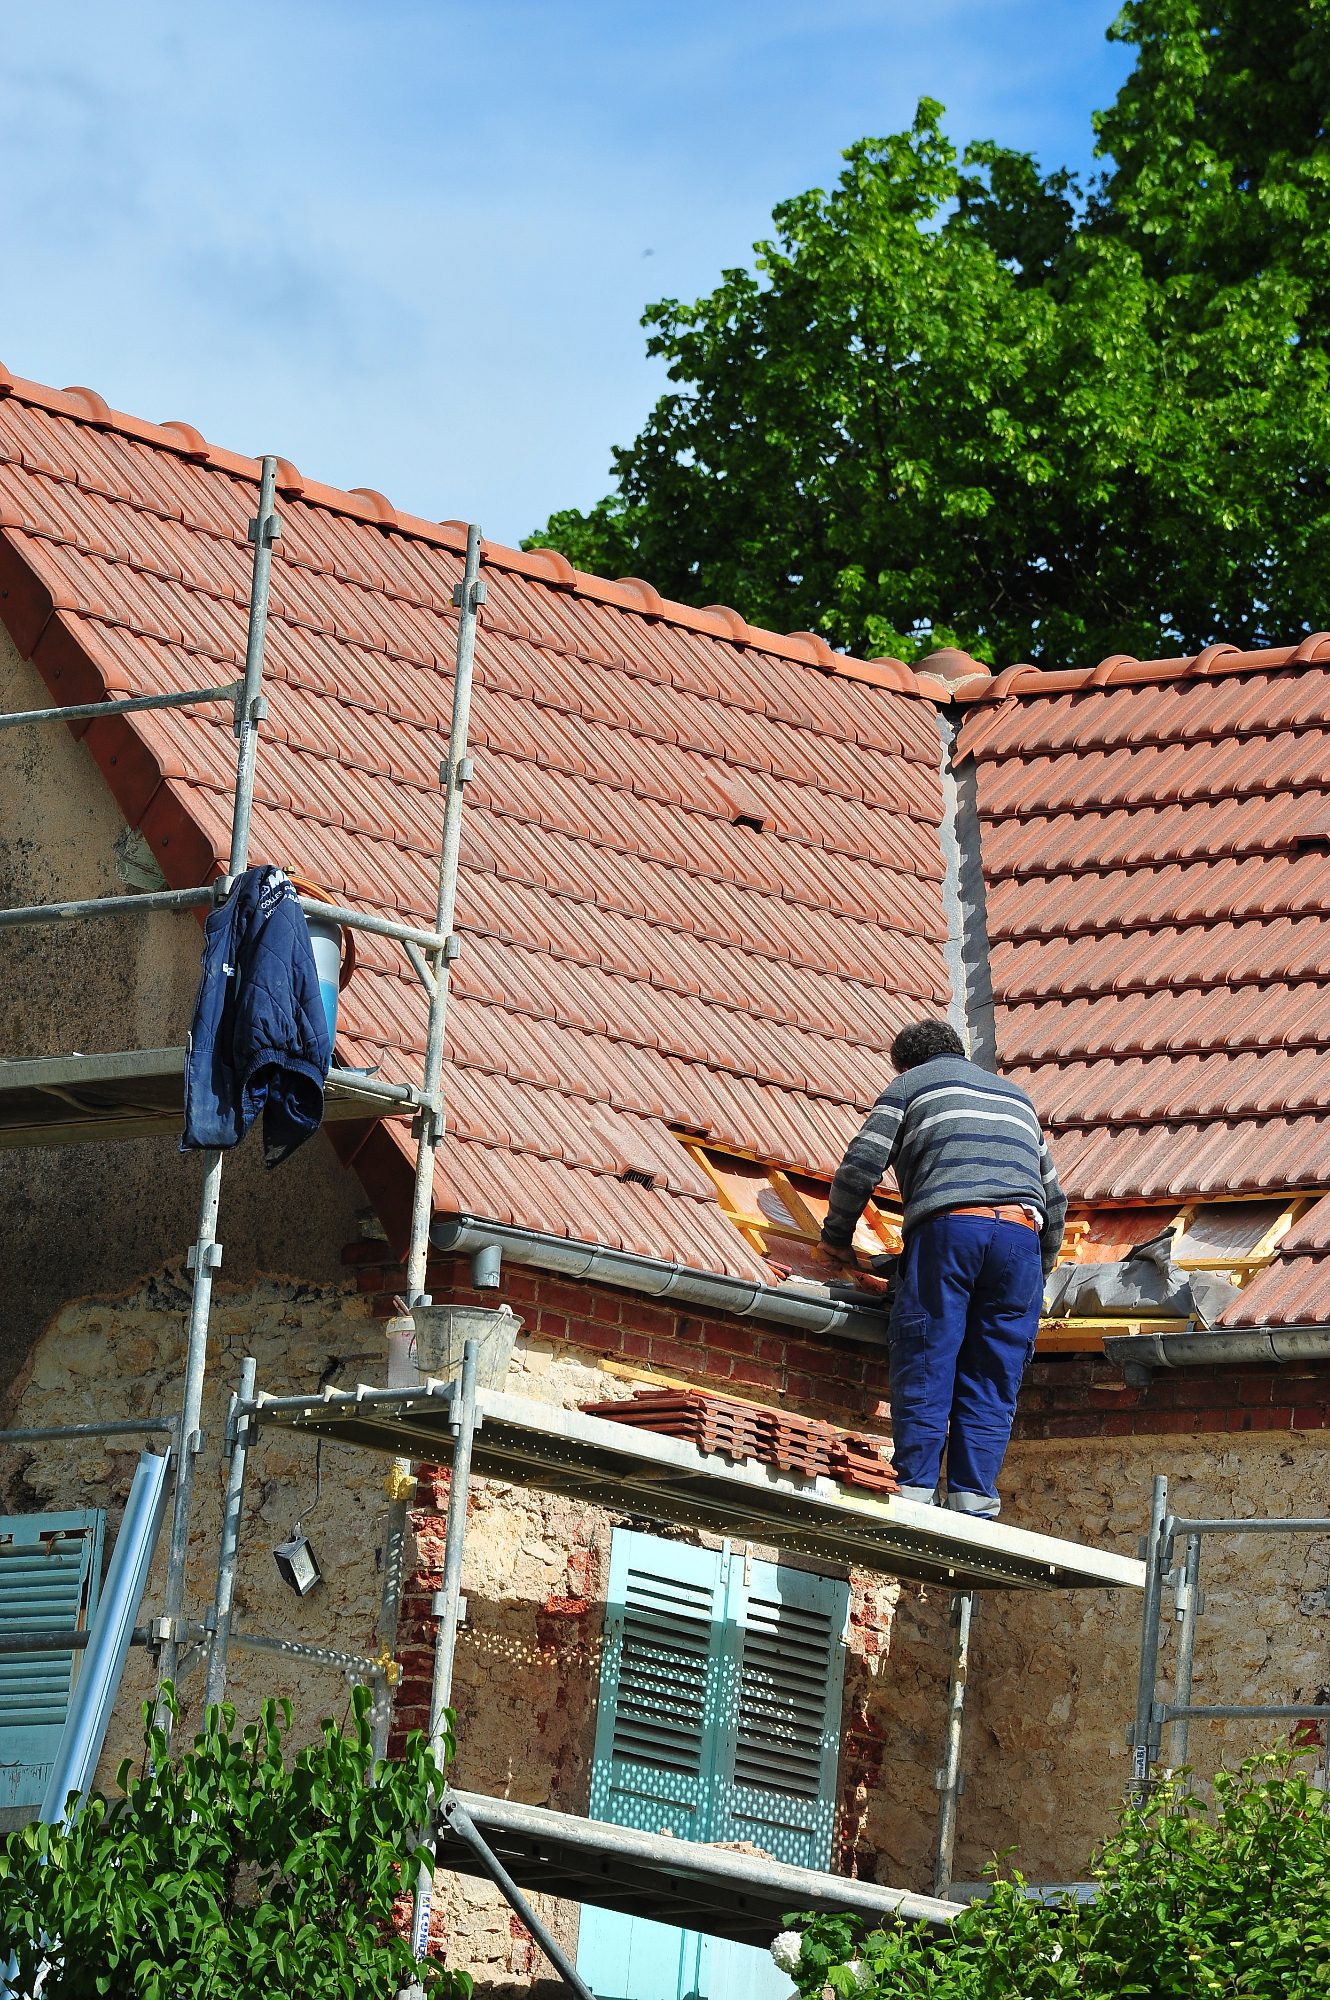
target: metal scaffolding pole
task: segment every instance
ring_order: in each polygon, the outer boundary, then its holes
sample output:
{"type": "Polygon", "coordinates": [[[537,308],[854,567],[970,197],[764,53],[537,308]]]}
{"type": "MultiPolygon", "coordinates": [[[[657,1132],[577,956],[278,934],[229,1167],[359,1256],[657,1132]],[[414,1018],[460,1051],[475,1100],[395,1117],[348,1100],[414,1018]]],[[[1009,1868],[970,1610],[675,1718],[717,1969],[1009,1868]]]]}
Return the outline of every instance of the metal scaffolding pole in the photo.
{"type": "MultiPolygon", "coordinates": [[[[1174,1680],[1173,1705],[1185,1708],[1191,1701],[1196,1625],[1203,1603],[1199,1591],[1200,1535],[1188,1536],[1185,1558],[1175,1584],[1175,1615],[1180,1625],[1174,1680]]],[[[1175,1770],[1186,1764],[1188,1751],[1189,1721],[1186,1716],[1176,1716],[1171,1723],[1170,1763],[1175,1770]]]]}
{"type": "Polygon", "coordinates": [[[1164,1563],[1163,1539],[1167,1509],[1168,1480],[1164,1475],[1154,1476],[1150,1522],[1143,1552],[1146,1564],[1141,1651],[1135,1717],[1127,1739],[1133,1753],[1131,1785],[1133,1795],[1140,1798],[1148,1791],[1151,1753],[1160,1747],[1160,1728],[1153,1718],[1155,1685],[1157,1680],[1164,1563]]]}
{"type": "MultiPolygon", "coordinates": [[[[200,1423],[206,1363],[213,1274],[222,1262],[222,1247],[216,1238],[223,1158],[220,1149],[204,1150],[203,1181],[196,1241],[189,1259],[194,1275],[188,1335],[164,1611],[157,1628],[163,1637],[158,1682],[177,1677],[181,1641],[187,1636],[184,1615],[190,1525],[196,1460],[203,1443],[200,1423]]],[[[267,708],[261,685],[273,542],[281,534],[274,508],[276,457],[263,458],[257,518],[249,525],[254,554],[244,685],[236,704],[235,727],[239,742],[228,885],[247,867],[259,724],[267,708]]],[[[158,1724],[170,1731],[170,1711],[158,1702],[158,1724]]]]}
{"type": "MultiPolygon", "coordinates": [[[[428,973],[429,1016],[417,1133],[418,1142],[406,1276],[407,1308],[426,1301],[425,1286],[433,1196],[434,1152],[444,1137],[445,1119],[441,1086],[449,966],[460,950],[453,929],[465,786],[472,773],[467,750],[477,614],[487,592],[480,575],[481,535],[478,525],[468,526],[464,574],[453,595],[459,618],[448,757],[440,772],[445,791],[435,929],[441,942],[430,948],[418,972],[428,973]]],[[[415,1490],[412,1460],[396,1458],[385,1483],[388,1501],[378,1635],[389,1659],[395,1651],[402,1587],[408,1504],[415,1490]]],[[[389,1719],[386,1700],[374,1717],[373,1736],[376,1759],[386,1755],[389,1719]]]]}
{"type": "Polygon", "coordinates": [[[959,1799],[964,1789],[964,1777],[960,1769],[965,1695],[968,1676],[970,1630],[976,1607],[976,1592],[960,1591],[951,1596],[952,1661],[945,1728],[943,1762],[936,1775],[940,1799],[933,1895],[944,1900],[952,1882],[959,1799]]]}
{"type": "MultiPolygon", "coordinates": [[[[476,1403],[477,1342],[465,1341],[460,1393],[453,1400],[450,1426],[454,1441],[446,1524],[442,1586],[432,1606],[437,1618],[429,1727],[430,1745],[441,1770],[444,1766],[445,1715],[450,1702],[470,1481],[472,1449],[477,1420],[476,1403]]],[[[423,1958],[427,1947],[432,1888],[432,1867],[422,1866],[415,1890],[412,1934],[418,1961],[423,1958]]],[[[431,1847],[428,1825],[422,1830],[421,1841],[431,1847]]]]}
{"type": "MultiPolygon", "coordinates": [[[[1197,1589],[1202,1535],[1306,1534],[1330,1536],[1330,1518],[1274,1517],[1241,1520],[1191,1519],[1167,1515],[1166,1510],[1151,1538],[1158,1553],[1153,1569],[1148,1562],[1136,1724],[1132,1733],[1138,1784],[1143,1743],[1157,1749],[1164,1724],[1172,1724],[1173,1763],[1186,1761],[1190,1720],[1330,1720],[1330,1705],[1289,1703],[1219,1705],[1194,1703],[1190,1701],[1195,1639],[1195,1619],[1204,1605],[1197,1589]],[[1173,1702],[1157,1702],[1154,1697],[1158,1669],[1160,1602],[1165,1582],[1173,1582],[1182,1626],[1173,1702]],[[1186,1556],[1179,1570],[1166,1577],[1165,1570],[1178,1541],[1186,1537],[1186,1556]],[[1141,1721],[1143,1709],[1148,1715],[1148,1733],[1143,1739],[1141,1721]]],[[[1155,1479],[1156,1504],[1162,1487],[1166,1501],[1166,1481],[1155,1479]]]]}
{"type": "Polygon", "coordinates": [[[233,1395],[222,1456],[230,1458],[223,1514],[220,1552],[205,1687],[205,1707],[220,1703],[225,1691],[248,1451],[252,1433],[252,1419],[245,1407],[253,1402],[257,1361],[252,1357],[244,1357],[238,1395],[233,1395]]]}
{"type": "Polygon", "coordinates": [[[450,1827],[472,1852],[531,1934],[564,1982],[580,2000],[595,2000],[593,1995],[549,1930],[537,1916],[516,1884],[479,1833],[470,1817],[456,1799],[445,1795],[440,1814],[450,1827]]]}

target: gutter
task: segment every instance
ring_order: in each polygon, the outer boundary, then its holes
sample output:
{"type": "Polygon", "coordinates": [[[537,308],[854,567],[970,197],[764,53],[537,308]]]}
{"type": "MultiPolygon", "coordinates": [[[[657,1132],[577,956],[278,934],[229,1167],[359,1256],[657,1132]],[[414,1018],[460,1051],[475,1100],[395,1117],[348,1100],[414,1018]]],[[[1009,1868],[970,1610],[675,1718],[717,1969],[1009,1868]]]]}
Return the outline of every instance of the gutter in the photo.
{"type": "MultiPolygon", "coordinates": [[[[696,1270],[681,1264],[466,1216],[434,1221],[429,1235],[435,1250],[472,1256],[489,1251],[516,1263],[569,1277],[597,1282],[740,1317],[749,1317],[813,1333],[828,1334],[880,1348],[885,1346],[886,1320],[881,1311],[751,1280],[696,1270]]],[[[499,1259],[491,1256],[474,1275],[480,1285],[498,1284],[499,1259]]]]}
{"type": "Polygon", "coordinates": [[[1122,1367],[1126,1380],[1135,1386],[1146,1386],[1155,1370],[1221,1363],[1256,1362],[1275,1364],[1310,1359],[1330,1360],[1330,1327],[1324,1325],[1279,1328],[1219,1329],[1193,1333],[1160,1333],[1104,1337],[1104,1350],[1107,1358],[1122,1367]]]}

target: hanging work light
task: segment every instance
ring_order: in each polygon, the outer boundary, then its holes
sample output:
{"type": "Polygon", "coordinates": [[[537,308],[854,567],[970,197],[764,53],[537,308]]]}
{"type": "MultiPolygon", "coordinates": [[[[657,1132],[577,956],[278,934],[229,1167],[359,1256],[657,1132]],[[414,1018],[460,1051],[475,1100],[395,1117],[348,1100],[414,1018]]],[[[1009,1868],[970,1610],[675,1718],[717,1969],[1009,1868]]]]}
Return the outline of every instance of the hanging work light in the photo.
{"type": "Polygon", "coordinates": [[[278,1546],[272,1551],[280,1573],[284,1582],[302,1598],[309,1593],[322,1578],[322,1573],[309,1539],[301,1534],[278,1546]]]}
{"type": "Polygon", "coordinates": [[[320,1437],[316,1450],[316,1490],[314,1502],[294,1523],[289,1540],[277,1546],[273,1552],[282,1580],[302,1598],[308,1594],[322,1578],[322,1572],[309,1540],[303,1533],[303,1520],[306,1513],[314,1511],[321,1501],[321,1471],[322,1441],[320,1437]]]}

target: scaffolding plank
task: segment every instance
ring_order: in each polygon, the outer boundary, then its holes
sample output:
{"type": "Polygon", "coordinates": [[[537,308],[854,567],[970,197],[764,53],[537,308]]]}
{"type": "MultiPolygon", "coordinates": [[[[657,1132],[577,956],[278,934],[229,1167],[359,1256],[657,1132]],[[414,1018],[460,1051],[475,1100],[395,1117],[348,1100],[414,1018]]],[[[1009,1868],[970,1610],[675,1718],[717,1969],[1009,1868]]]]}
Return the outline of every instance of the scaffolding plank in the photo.
{"type": "MultiPolygon", "coordinates": [[[[785,1550],[882,1573],[962,1588],[1144,1588],[1145,1565],[1135,1559],[993,1522],[839,1485],[828,1477],[806,1478],[754,1461],[736,1464],[687,1443],[506,1393],[481,1390],[477,1398],[482,1421],[472,1450],[475,1475],[571,1496],[601,1508],[746,1538],[785,1550]]],[[[260,1423],[445,1466],[451,1461],[450,1390],[436,1383],[423,1387],[417,1401],[384,1403],[370,1391],[327,1392],[320,1398],[259,1398],[260,1423]]]]}
{"type": "MultiPolygon", "coordinates": [[[[56,1056],[29,1060],[0,1061],[0,1148],[50,1146],[179,1135],[183,1117],[184,1047],[56,1056]]],[[[325,1121],[381,1116],[395,1108],[385,1097],[383,1088],[350,1072],[333,1070],[325,1087],[325,1121]]]]}
{"type": "MultiPolygon", "coordinates": [[[[541,1808],[459,1791],[452,1793],[518,1886],[764,1948],[783,1927],[784,1915],[795,1912],[855,1913],[874,1926],[896,1918],[940,1927],[960,1915],[962,1906],[872,1883],[780,1863],[771,1858],[663,1837],[541,1808]]],[[[480,1875],[479,1863],[441,1816],[436,1816],[437,1864],[456,1873],[480,1875]]]]}

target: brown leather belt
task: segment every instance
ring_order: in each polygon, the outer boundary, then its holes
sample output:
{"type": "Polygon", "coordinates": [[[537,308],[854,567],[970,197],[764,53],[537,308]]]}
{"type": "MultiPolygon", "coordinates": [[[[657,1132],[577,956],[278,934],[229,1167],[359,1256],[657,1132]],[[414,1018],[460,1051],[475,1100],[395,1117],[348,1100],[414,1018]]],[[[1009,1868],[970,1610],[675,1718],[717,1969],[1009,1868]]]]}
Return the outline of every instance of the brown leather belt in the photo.
{"type": "Polygon", "coordinates": [[[1020,1224],[1038,1232],[1040,1228],[1040,1224],[1022,1208],[1016,1205],[996,1207],[960,1207],[947,1212],[954,1215],[976,1216],[1020,1224]]]}

